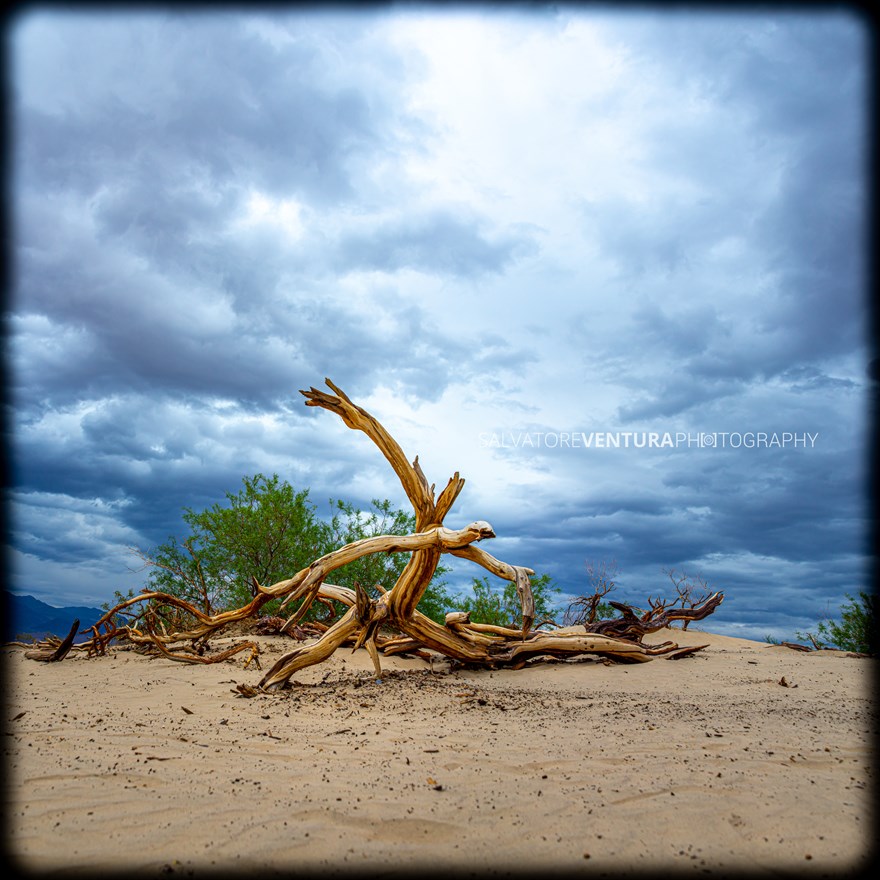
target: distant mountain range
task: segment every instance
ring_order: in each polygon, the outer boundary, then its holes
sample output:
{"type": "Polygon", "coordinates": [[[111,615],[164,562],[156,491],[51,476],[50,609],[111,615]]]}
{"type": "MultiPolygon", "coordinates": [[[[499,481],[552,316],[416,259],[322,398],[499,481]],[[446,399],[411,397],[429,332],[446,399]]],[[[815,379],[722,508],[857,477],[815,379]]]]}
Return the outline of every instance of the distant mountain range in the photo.
{"type": "MultiPolygon", "coordinates": [[[[81,629],[96,622],[105,613],[99,609],[82,606],[54,607],[31,596],[16,595],[4,591],[2,596],[4,608],[2,638],[4,642],[14,640],[19,636],[33,636],[40,640],[50,633],[63,639],[67,635],[74,620],[79,619],[81,629]]],[[[86,641],[88,635],[77,635],[75,642],[86,641]]]]}

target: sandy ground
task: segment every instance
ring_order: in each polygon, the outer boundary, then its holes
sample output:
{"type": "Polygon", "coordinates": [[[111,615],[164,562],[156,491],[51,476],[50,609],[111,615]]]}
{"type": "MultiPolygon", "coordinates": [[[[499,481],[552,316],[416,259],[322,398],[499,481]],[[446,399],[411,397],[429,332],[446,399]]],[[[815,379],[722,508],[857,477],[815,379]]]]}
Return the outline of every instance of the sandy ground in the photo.
{"type": "MultiPolygon", "coordinates": [[[[256,684],[261,674],[237,657],[219,665],[191,666],[125,652],[93,660],[75,656],[55,665],[26,660],[21,649],[3,648],[5,749],[4,797],[6,858],[26,876],[97,876],[103,873],[183,876],[375,873],[515,874],[546,875],[560,871],[599,876],[623,872],[839,875],[858,868],[873,855],[873,672],[877,661],[829,652],[808,653],[695,631],[674,631],[679,644],[711,643],[707,650],[681,660],[610,665],[596,658],[509,671],[449,671],[446,662],[383,658],[384,677],[377,683],[366,651],[341,649],[327,663],[298,673],[292,690],[248,699],[234,693],[236,683],[256,684]]],[[[263,669],[294,644],[280,637],[263,637],[263,669]]]]}

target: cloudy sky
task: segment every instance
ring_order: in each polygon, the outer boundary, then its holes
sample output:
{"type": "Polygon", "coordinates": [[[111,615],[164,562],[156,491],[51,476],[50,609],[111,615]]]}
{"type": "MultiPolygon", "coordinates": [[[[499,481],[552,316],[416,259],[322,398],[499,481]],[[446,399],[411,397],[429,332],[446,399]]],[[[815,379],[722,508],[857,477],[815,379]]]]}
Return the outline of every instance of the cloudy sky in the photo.
{"type": "MultiPolygon", "coordinates": [[[[669,589],[663,568],[698,573],[727,596],[708,628],[736,636],[792,638],[866,583],[864,496],[869,389],[865,279],[867,30],[846,13],[610,11],[605,7],[564,6],[525,13],[512,7],[375,7],[364,12],[276,7],[269,14],[29,11],[8,23],[13,287],[7,315],[14,478],[10,588],[56,604],[99,604],[141,582],[128,547],[149,548],[182,531],[181,508],[203,509],[239,488],[244,474],[276,473],[310,494],[323,515],[332,496],[367,506],[373,497],[407,501],[376,447],[326,411],[305,407],[297,390],[331,379],[381,420],[438,487],[457,469],[468,481],[446,525],[486,519],[495,527],[494,556],[552,575],[567,594],[586,588],[586,561],[618,562],[621,599],[637,602],[669,589]]],[[[458,561],[451,582],[462,586],[484,571],[458,561]]]]}

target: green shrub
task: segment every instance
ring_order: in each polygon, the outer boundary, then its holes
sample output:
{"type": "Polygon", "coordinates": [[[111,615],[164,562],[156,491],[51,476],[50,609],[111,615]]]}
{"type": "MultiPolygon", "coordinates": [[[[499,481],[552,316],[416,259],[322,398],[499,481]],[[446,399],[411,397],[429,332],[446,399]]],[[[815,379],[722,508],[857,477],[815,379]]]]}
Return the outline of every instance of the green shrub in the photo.
{"type": "MultiPolygon", "coordinates": [[[[472,588],[474,595],[463,599],[458,604],[459,609],[469,613],[471,622],[518,628],[522,627],[522,609],[519,595],[513,582],[506,581],[500,590],[492,587],[487,577],[473,578],[472,588]]],[[[552,602],[552,594],[560,592],[559,588],[553,585],[551,577],[547,574],[530,578],[535,606],[535,624],[537,625],[546,620],[553,621],[556,612],[552,602]]]]}
{"type": "MultiPolygon", "coordinates": [[[[243,488],[237,493],[226,493],[226,504],[216,504],[198,513],[186,508],[182,517],[190,532],[185,538],[170,537],[167,542],[148,552],[136,551],[149,571],[144,589],[162,591],[184,600],[208,614],[244,606],[256,595],[253,579],[265,587],[291,577],[330,551],[355,541],[384,534],[405,535],[415,531],[415,515],[391,508],[390,501],[373,501],[371,510],[364,512],[343,501],[330,501],[334,513],[329,522],[322,521],[308,497],[308,489],[298,492],[286,481],[259,474],[243,478],[243,488]]],[[[385,553],[366,556],[332,572],[329,582],[354,589],[356,581],[374,595],[377,582],[388,590],[394,585],[410,557],[410,553],[385,553]]],[[[438,622],[443,622],[446,611],[453,605],[453,597],[447,593],[441,577],[448,569],[439,565],[419,604],[419,610],[438,622]]],[[[305,619],[324,618],[329,609],[322,602],[313,604],[305,619]]],[[[275,599],[263,605],[263,613],[275,614],[281,601],[275,599]]],[[[289,615],[295,610],[296,604],[284,610],[289,615]]],[[[332,603],[339,614],[344,606],[332,603]]],[[[135,613],[143,615],[144,609],[139,607],[135,613]]]]}
{"type": "Polygon", "coordinates": [[[809,639],[817,648],[824,647],[829,644],[842,650],[859,653],[875,653],[877,644],[876,597],[860,590],[858,600],[846,593],[848,601],[841,606],[841,616],[839,622],[829,618],[818,623],[816,635],[810,632],[803,634],[798,632],[797,637],[801,639],[809,639]]]}

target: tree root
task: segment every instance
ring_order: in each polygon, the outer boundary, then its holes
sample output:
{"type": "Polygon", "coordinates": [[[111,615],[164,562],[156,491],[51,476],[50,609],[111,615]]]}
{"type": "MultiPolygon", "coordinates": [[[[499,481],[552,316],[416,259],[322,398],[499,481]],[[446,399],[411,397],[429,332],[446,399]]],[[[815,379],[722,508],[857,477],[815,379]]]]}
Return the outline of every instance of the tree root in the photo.
{"type": "Polygon", "coordinates": [[[289,578],[267,587],[254,581],[255,596],[246,606],[210,615],[172,594],[148,591],[117,604],[89,628],[93,637],[79,646],[72,645],[78,621],[63,644],[42,644],[26,656],[40,660],[60,660],[72,650],[87,651],[89,656],[104,654],[110,644],[133,644],[180,663],[219,663],[249,648],[251,652],[245,665],[257,660],[259,649],[255,642],[243,642],[216,654],[205,654],[208,639],[235,622],[254,617],[265,602],[281,598],[283,607],[300,603],[279,631],[294,632],[315,601],[338,602],[347,608],[333,624],[302,624],[320,633],[315,642],[298,646],[278,659],[263,676],[257,688],[242,685],[239,689],[245,696],[286,687],[295,671],[323,662],[345,643],[368,650],[377,678],[381,675],[380,654],[416,653],[429,658],[434,651],[463,664],[494,668],[522,668],[526,663],[594,654],[625,662],[646,662],[660,655],[673,659],[691,654],[706,646],[680,647],[673,642],[645,645],[644,636],[678,621],[700,620],[713,612],[723,600],[723,593],[715,592],[693,608],[676,607],[675,603],[649,600],[650,608],[639,615],[628,605],[611,602],[622,616],[575,627],[533,630],[535,607],[530,578],[534,570],[500,561],[476,544],[495,537],[491,524],[480,520],[460,529],[447,529],[442,523],[466,483],[456,471],[437,498],[416,457],[410,464],[399,445],[376,419],[327,379],[332,394],[313,388],[302,392],[307,404],[336,413],[348,427],[365,433],[393,468],[416,514],[416,531],[408,536],[382,535],[356,541],[328,553],[289,578]],[[417,610],[418,605],[442,557],[446,553],[470,561],[516,586],[522,609],[522,627],[516,628],[471,623],[468,614],[451,612],[442,626],[417,610]],[[411,556],[394,586],[373,600],[362,588],[353,590],[324,582],[332,572],[369,554],[407,552],[411,556]],[[155,613],[160,606],[169,606],[195,621],[191,627],[168,632],[155,613]],[[143,628],[116,624],[116,615],[139,603],[145,608],[143,628]]]}
{"type": "Polygon", "coordinates": [[[63,660],[70,650],[73,645],[73,641],[79,629],[80,622],[79,619],[75,619],[66,638],[62,641],[55,639],[48,639],[41,643],[36,643],[43,646],[38,650],[30,651],[25,654],[27,658],[43,662],[55,662],[63,660]]]}

